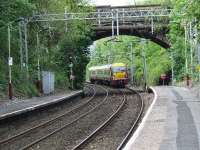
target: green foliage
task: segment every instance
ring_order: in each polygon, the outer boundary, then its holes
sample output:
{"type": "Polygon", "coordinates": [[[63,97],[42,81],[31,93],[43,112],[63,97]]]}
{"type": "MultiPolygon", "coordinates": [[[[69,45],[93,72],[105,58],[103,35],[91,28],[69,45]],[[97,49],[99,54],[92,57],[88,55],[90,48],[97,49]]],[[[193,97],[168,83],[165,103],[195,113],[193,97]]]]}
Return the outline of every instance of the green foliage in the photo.
{"type": "Polygon", "coordinates": [[[90,23],[83,21],[53,22],[28,23],[28,40],[29,62],[29,78],[27,82],[25,68],[20,69],[20,50],[19,39],[18,22],[20,17],[29,17],[33,14],[50,13],[64,13],[66,7],[67,12],[87,12],[92,10],[92,8],[88,6],[86,7],[82,6],[88,4],[83,0],[73,1],[75,0],[62,0],[58,1],[52,0],[10,0],[8,1],[0,0],[0,33],[1,31],[0,40],[0,53],[1,51],[0,60],[0,93],[4,92],[7,96],[8,76],[8,70],[7,61],[8,55],[7,26],[10,21],[11,23],[11,55],[14,60],[14,64],[12,67],[12,79],[14,86],[14,91],[15,95],[19,95],[28,96],[37,95],[37,91],[35,87],[35,83],[37,79],[37,67],[38,59],[39,57],[41,71],[51,71],[55,73],[55,82],[56,88],[68,88],[70,84],[69,77],[69,54],[74,55],[74,73],[76,77],[75,83],[75,87],[79,88],[84,80],[84,68],[88,62],[87,51],[87,47],[91,42],[90,38],[92,33],[91,30],[90,23]],[[36,34],[39,34],[40,45],[37,51],[36,34]]]}
{"type": "Polygon", "coordinates": [[[84,82],[85,80],[85,68],[89,60],[87,56],[88,50],[88,45],[90,45],[92,41],[91,38],[90,39],[92,33],[89,28],[87,24],[79,21],[75,22],[73,22],[70,26],[70,30],[68,31],[66,36],[61,43],[60,48],[61,46],[61,57],[58,59],[62,60],[61,65],[61,66],[65,66],[65,69],[69,78],[70,74],[70,69],[69,65],[71,61],[73,64],[73,74],[75,75],[75,79],[74,83],[76,88],[78,88],[82,87],[83,80],[84,82]],[[70,60],[70,57],[72,57],[72,60],[70,60]],[[70,33],[74,32],[73,33],[73,34],[70,33]]]}
{"type": "MultiPolygon", "coordinates": [[[[92,66],[100,65],[104,64],[108,64],[109,56],[110,54],[112,57],[112,63],[121,62],[127,64],[130,69],[131,63],[131,52],[130,45],[131,41],[133,44],[133,48],[135,52],[135,56],[134,61],[135,71],[134,76],[136,84],[142,84],[143,80],[143,64],[142,49],[143,47],[140,42],[140,39],[135,37],[125,36],[120,36],[118,40],[118,42],[106,42],[110,39],[108,38],[107,38],[97,41],[95,51],[94,49],[91,53],[91,60],[87,67],[88,68],[92,66]]],[[[167,51],[156,44],[149,41],[144,48],[146,52],[147,63],[148,79],[148,83],[152,85],[158,83],[159,78],[162,73],[167,73],[170,69],[170,65],[171,65],[169,57],[167,51]]]]}
{"type": "MultiPolygon", "coordinates": [[[[0,38],[0,53],[1,51],[0,60],[0,94],[2,91],[5,95],[7,94],[8,84],[8,68],[7,64],[8,52],[7,31],[7,25],[10,21],[11,22],[13,23],[11,27],[12,34],[11,35],[11,56],[14,57],[14,63],[12,75],[14,80],[15,79],[20,76],[19,75],[19,68],[16,68],[17,65],[19,60],[19,50],[18,33],[17,29],[19,28],[17,27],[18,23],[17,20],[21,17],[26,17],[32,14],[32,12],[35,8],[35,5],[28,2],[30,1],[26,0],[10,0],[8,1],[0,0],[0,14],[1,12],[0,19],[0,33],[1,31],[0,38]]],[[[25,93],[30,96],[32,94],[36,93],[34,87],[31,85],[27,85],[25,89],[24,90],[25,84],[23,87],[23,83],[18,79],[13,82],[17,90],[15,92],[25,93]]]]}
{"type": "MultiPolygon", "coordinates": [[[[168,36],[171,43],[171,52],[172,50],[174,56],[175,72],[175,76],[177,80],[182,80],[185,75],[189,73],[187,71],[186,73],[185,65],[185,61],[187,56],[189,71],[191,72],[192,69],[194,77],[197,77],[198,73],[192,68],[197,65],[197,60],[193,61],[193,66],[191,66],[191,57],[190,50],[192,46],[195,52],[196,48],[194,44],[191,44],[197,39],[190,39],[187,35],[187,40],[185,45],[185,26],[190,22],[196,23],[198,32],[199,32],[200,16],[200,11],[199,4],[200,6],[200,1],[177,0],[172,0],[173,11],[171,15],[170,22],[170,31],[168,36]]],[[[187,27],[186,30],[187,34],[189,34],[189,30],[187,27]]],[[[198,35],[197,40],[198,42],[200,37],[198,33],[198,35]]],[[[193,56],[195,60],[195,53],[192,54],[193,56]]]]}
{"type": "Polygon", "coordinates": [[[68,78],[65,72],[63,71],[56,71],[55,76],[55,88],[59,88],[62,87],[67,89],[69,87],[69,83],[68,78]]]}

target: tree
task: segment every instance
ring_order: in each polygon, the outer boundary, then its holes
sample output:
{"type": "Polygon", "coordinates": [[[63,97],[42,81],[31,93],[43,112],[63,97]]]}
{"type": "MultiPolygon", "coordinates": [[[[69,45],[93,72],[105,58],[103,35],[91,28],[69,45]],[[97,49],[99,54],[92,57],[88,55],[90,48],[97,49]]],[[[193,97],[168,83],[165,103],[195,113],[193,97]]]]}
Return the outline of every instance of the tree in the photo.
{"type": "MultiPolygon", "coordinates": [[[[0,92],[2,91],[6,94],[8,78],[7,60],[8,56],[7,39],[7,23],[12,22],[11,43],[11,55],[14,59],[14,64],[12,68],[13,81],[15,90],[15,94],[26,95],[35,95],[37,92],[34,85],[37,78],[37,64],[36,41],[36,36],[37,32],[41,31],[39,35],[40,41],[40,47],[39,51],[41,64],[41,70],[47,70],[54,71],[56,75],[56,87],[62,88],[66,88],[69,83],[67,74],[68,70],[66,61],[68,58],[68,53],[72,49],[66,49],[62,43],[68,43],[71,45],[66,45],[74,49],[73,50],[77,61],[75,67],[80,69],[81,73],[77,72],[77,86],[75,87],[80,87],[79,83],[83,82],[84,76],[82,73],[87,62],[87,47],[91,41],[90,37],[92,32],[90,30],[90,24],[86,22],[82,21],[55,22],[28,23],[28,38],[29,60],[29,72],[30,76],[28,81],[21,77],[20,65],[19,40],[18,22],[20,17],[24,17],[25,18],[30,17],[34,14],[49,13],[64,13],[66,7],[68,12],[74,12],[78,11],[83,12],[87,12],[91,10],[91,7],[79,6],[82,4],[86,5],[85,1],[63,0],[58,1],[52,0],[46,0],[42,1],[38,0],[12,0],[6,1],[0,0],[0,10],[1,14],[0,19],[0,29],[1,33],[0,38],[0,49],[1,53],[0,58],[0,92]],[[50,28],[47,30],[43,31],[45,28],[50,28]],[[68,29],[66,32],[66,26],[68,29]]],[[[79,69],[75,69],[75,73],[76,71],[79,69]]]]}

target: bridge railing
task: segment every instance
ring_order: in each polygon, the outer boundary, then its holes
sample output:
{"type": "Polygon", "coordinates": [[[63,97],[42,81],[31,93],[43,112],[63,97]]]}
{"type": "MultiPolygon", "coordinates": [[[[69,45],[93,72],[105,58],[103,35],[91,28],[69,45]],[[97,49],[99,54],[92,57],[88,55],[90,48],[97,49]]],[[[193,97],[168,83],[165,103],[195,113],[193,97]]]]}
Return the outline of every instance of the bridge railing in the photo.
{"type": "Polygon", "coordinates": [[[96,21],[102,20],[100,21],[107,20],[114,20],[118,19],[123,20],[133,18],[131,19],[138,18],[148,18],[157,17],[161,18],[162,17],[166,17],[170,16],[171,9],[156,9],[154,10],[141,10],[123,11],[117,11],[119,10],[104,12],[98,12],[80,13],[72,13],[54,14],[46,14],[34,15],[31,19],[30,17],[29,22],[36,22],[55,21],[60,21],[77,20],[98,20],[96,21]]]}

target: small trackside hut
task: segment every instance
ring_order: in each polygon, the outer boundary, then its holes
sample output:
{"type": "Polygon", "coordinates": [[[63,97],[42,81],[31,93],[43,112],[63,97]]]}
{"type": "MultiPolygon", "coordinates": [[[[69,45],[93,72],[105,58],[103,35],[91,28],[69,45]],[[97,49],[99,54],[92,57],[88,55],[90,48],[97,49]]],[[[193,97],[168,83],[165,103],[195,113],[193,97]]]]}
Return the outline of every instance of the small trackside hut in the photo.
{"type": "Polygon", "coordinates": [[[94,66],[89,68],[89,79],[91,83],[95,83],[95,82],[109,85],[119,87],[117,86],[121,86],[124,87],[129,81],[128,74],[127,70],[128,72],[127,66],[123,63],[113,63],[115,64],[110,64],[99,66],[94,66]]]}

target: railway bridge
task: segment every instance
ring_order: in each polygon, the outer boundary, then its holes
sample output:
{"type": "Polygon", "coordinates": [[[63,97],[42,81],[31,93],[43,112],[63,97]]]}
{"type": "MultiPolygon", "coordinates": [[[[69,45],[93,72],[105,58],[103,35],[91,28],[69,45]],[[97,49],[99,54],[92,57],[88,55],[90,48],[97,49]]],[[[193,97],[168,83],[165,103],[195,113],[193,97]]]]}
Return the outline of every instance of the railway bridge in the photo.
{"type": "Polygon", "coordinates": [[[91,22],[94,30],[96,34],[93,38],[93,40],[97,40],[106,37],[120,35],[131,35],[149,39],[156,43],[165,48],[169,48],[170,46],[167,40],[166,35],[168,31],[169,16],[171,12],[171,10],[167,8],[164,8],[159,5],[143,5],[139,6],[121,6],[117,7],[105,6],[101,6],[95,7],[93,12],[83,13],[70,13],[66,11],[62,14],[35,14],[25,22],[21,22],[22,32],[25,31],[24,28],[28,22],[44,22],[63,21],[67,22],[71,20],[87,20],[91,22]]]}
{"type": "Polygon", "coordinates": [[[97,35],[93,38],[96,39],[94,40],[99,39],[113,35],[130,35],[137,36],[143,38],[149,39],[156,43],[165,48],[169,48],[171,46],[170,45],[167,39],[166,34],[168,33],[169,15],[171,11],[170,9],[164,8],[159,5],[144,5],[140,6],[122,6],[118,7],[104,6],[100,6],[96,8],[97,15],[97,19],[94,25],[94,29],[97,35]]]}

